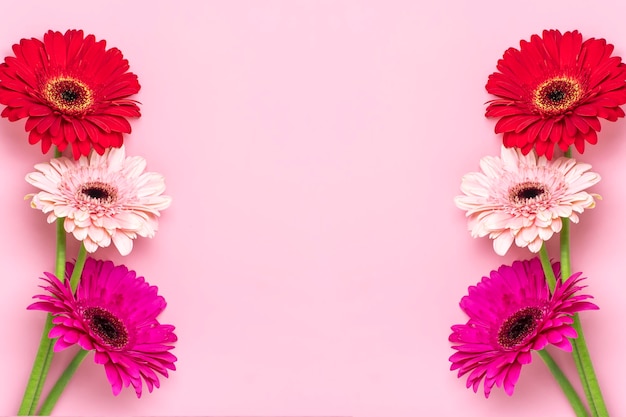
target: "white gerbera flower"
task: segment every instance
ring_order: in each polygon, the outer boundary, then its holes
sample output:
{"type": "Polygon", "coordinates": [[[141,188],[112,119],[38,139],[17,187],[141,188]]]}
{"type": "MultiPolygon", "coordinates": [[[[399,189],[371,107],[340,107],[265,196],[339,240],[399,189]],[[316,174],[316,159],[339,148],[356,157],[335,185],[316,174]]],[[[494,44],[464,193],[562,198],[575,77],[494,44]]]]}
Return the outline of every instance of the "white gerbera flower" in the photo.
{"type": "Polygon", "coordinates": [[[562,218],[569,218],[574,224],[579,221],[578,215],[586,209],[594,207],[596,195],[583,191],[601,180],[597,173],[589,172],[591,165],[577,162],[571,158],[561,157],[550,161],[543,156],[537,157],[534,150],[524,156],[519,149],[502,147],[501,157],[488,156],[481,159],[480,164],[481,171],[465,175],[462,180],[461,190],[465,195],[455,197],[456,206],[467,211],[468,227],[473,237],[481,237],[488,236],[492,239],[495,252],[500,255],[504,255],[513,243],[520,247],[527,247],[533,253],[539,252],[544,241],[548,240],[562,229],[562,218]]]}
{"type": "Polygon", "coordinates": [[[76,161],[66,157],[54,158],[50,162],[35,165],[36,172],[26,175],[26,181],[43,191],[26,196],[32,198],[31,206],[48,214],[47,222],[52,223],[58,218],[64,218],[64,228],[68,233],[72,233],[77,240],[82,241],[87,251],[93,253],[100,247],[108,247],[112,241],[122,255],[130,254],[133,246],[133,241],[137,236],[153,237],[157,229],[160,212],[171,204],[171,197],[161,195],[165,189],[164,178],[158,173],[144,172],[147,163],[142,157],[125,157],[125,147],[111,148],[99,155],[93,150],[88,157],[83,156],[76,161]]]}

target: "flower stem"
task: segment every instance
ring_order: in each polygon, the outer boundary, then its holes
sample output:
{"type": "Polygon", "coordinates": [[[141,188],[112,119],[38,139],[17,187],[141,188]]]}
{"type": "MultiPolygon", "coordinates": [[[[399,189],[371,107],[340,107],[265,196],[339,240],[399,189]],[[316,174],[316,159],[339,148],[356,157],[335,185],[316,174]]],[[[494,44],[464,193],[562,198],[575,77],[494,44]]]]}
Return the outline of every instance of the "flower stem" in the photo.
{"type": "Polygon", "coordinates": [[[549,288],[551,292],[554,291],[556,284],[556,278],[547,250],[546,246],[544,241],[541,247],[540,252],[540,258],[543,269],[546,279],[549,288]]]}
{"type": "MultiPolygon", "coordinates": [[[[48,313],[44,326],[39,346],[21,404],[18,411],[18,415],[34,415],[43,389],[44,383],[48,373],[53,354],[53,345],[54,341],[47,336],[53,326],[52,319],[52,315],[48,313]]],[[[66,236],[63,224],[64,219],[60,218],[57,222],[56,261],[55,262],[55,275],[63,282],[65,275],[66,243],[66,236]]]]}
{"type": "Polygon", "coordinates": [[[588,417],[588,413],[582,400],[558,365],[547,351],[545,348],[536,352],[540,355],[540,356],[552,374],[559,384],[561,388],[571,405],[577,417],[588,417]]]}
{"type": "Polygon", "coordinates": [[[68,383],[78,368],[78,367],[90,351],[80,349],[66,368],[57,381],[44,401],[37,415],[44,416],[49,416],[53,409],[68,383]]]}
{"type": "MultiPolygon", "coordinates": [[[[571,341],[573,345],[573,354],[578,372],[589,404],[590,411],[594,417],[608,417],[608,412],[600,388],[586,343],[581,323],[578,314],[575,314],[573,326],[579,336],[571,341]]],[[[563,226],[560,237],[562,280],[568,279],[571,274],[570,239],[569,227],[570,223],[568,218],[563,218],[563,226]]]]}
{"type": "Polygon", "coordinates": [[[84,244],[81,242],[78,255],[76,260],[72,274],[70,280],[70,285],[72,290],[75,294],[83,270],[86,259],[86,250],[84,244]]]}

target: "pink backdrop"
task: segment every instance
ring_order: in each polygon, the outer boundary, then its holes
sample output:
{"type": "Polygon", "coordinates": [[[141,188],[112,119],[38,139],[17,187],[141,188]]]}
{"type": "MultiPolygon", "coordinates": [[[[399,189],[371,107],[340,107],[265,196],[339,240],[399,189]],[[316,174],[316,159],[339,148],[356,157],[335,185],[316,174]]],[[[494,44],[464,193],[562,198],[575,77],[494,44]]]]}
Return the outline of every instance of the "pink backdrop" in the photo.
{"type": "MultiPolygon", "coordinates": [[[[128,152],[146,157],[151,170],[163,173],[174,205],[163,214],[159,232],[154,240],[140,240],[126,259],[111,250],[100,250],[96,256],[126,263],[159,287],[169,304],[162,321],[177,325],[179,369],[154,392],[137,401],[131,389],[113,398],[102,368],[89,356],[56,408],[58,415],[218,415],[490,416],[569,415],[568,405],[538,357],[524,369],[513,398],[497,390],[488,401],[472,392],[449,369],[449,326],[466,320],[457,306],[467,287],[501,264],[529,257],[525,250],[512,250],[504,259],[494,254],[488,240],[473,240],[466,230],[465,215],[452,204],[463,174],[477,169],[479,157],[499,152],[500,138],[492,133],[494,122],[483,117],[488,96],[483,87],[505,49],[546,28],[579,29],[585,37],[603,37],[616,46],[616,54],[626,58],[626,2],[606,2],[533,0],[515,4],[501,1],[185,1],[19,1],[3,9],[0,30],[0,56],[11,55],[11,45],[24,37],[40,37],[49,29],[82,28],[122,50],[141,83],[142,118],[132,122],[134,131],[126,140],[128,152]]],[[[54,228],[21,198],[33,189],[22,179],[43,156],[27,143],[22,122],[12,123],[0,119],[0,177],[3,193],[0,216],[4,221],[0,252],[3,281],[0,304],[2,324],[0,414],[15,414],[28,375],[45,314],[25,310],[44,270],[53,269],[54,228]]],[[[604,123],[599,143],[584,156],[604,178],[594,190],[605,198],[572,229],[574,270],[583,270],[601,311],[583,313],[583,322],[608,405],[616,415],[626,413],[623,352],[626,284],[624,274],[626,223],[622,219],[626,202],[626,121],[604,123]]],[[[569,371],[574,368],[564,355],[556,355],[569,371]]],[[[71,356],[61,354],[52,372],[71,356]]]]}

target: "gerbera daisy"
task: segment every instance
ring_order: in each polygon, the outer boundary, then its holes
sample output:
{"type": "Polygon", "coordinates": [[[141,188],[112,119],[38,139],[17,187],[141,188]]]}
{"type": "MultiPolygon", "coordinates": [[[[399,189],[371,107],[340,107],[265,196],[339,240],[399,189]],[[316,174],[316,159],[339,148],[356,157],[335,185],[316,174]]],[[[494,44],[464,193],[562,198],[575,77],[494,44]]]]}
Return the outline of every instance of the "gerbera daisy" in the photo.
{"type": "Polygon", "coordinates": [[[510,149],[503,146],[501,150],[501,157],[488,156],[481,159],[480,164],[482,172],[469,173],[462,178],[461,190],[465,195],[455,197],[455,203],[459,208],[467,211],[468,227],[473,237],[489,236],[492,240],[495,252],[500,255],[504,255],[513,243],[520,247],[527,247],[533,253],[539,252],[543,243],[561,230],[562,224],[561,218],[569,218],[574,224],[579,221],[578,214],[589,208],[593,208],[598,195],[588,193],[584,190],[599,182],[600,176],[593,172],[589,172],[591,165],[577,162],[572,158],[560,157],[551,161],[542,156],[538,158],[533,150],[526,155],[519,149],[510,149]]]}
{"type": "MultiPolygon", "coordinates": [[[[550,344],[571,352],[572,346],[568,339],[577,337],[576,331],[571,327],[573,314],[582,310],[597,309],[597,306],[585,300],[593,297],[577,293],[584,287],[579,286],[581,272],[574,274],[564,282],[558,278],[554,291],[550,294],[539,257],[526,261],[516,261],[510,266],[503,265],[496,271],[492,271],[489,277],[485,277],[475,286],[468,287],[468,295],[461,298],[460,307],[469,317],[467,323],[453,326],[449,341],[455,343],[453,347],[457,352],[450,357],[451,370],[458,370],[459,377],[471,372],[465,384],[476,392],[484,379],[484,393],[487,398],[493,386],[503,387],[507,394],[511,395],[518,380],[522,366],[531,362],[531,350],[540,350],[550,344]]],[[[559,278],[559,267],[557,263],[552,267],[559,278]]]]}
{"type": "Polygon", "coordinates": [[[101,156],[93,150],[88,158],[84,156],[76,161],[66,157],[54,158],[50,162],[35,165],[36,172],[26,175],[26,181],[43,191],[26,196],[32,198],[31,206],[49,214],[47,219],[50,224],[58,218],[64,218],[65,230],[83,243],[87,252],[95,252],[98,247],[108,247],[112,241],[122,255],[126,255],[131,252],[136,236],[153,237],[157,229],[160,211],[168,207],[171,201],[170,197],[161,195],[165,189],[164,178],[159,174],[145,171],[146,161],[140,157],[125,157],[125,147],[109,148],[101,156]]]}
{"type": "Polygon", "coordinates": [[[503,133],[503,142],[506,147],[520,147],[525,155],[534,147],[539,155],[552,159],[556,145],[564,151],[574,144],[579,153],[584,153],[585,143],[595,144],[601,127],[599,117],[613,122],[626,113],[618,106],[626,104],[626,67],[618,56],[610,56],[614,48],[603,39],[590,38],[583,42],[581,34],[577,31],[561,33],[557,30],[545,30],[542,37],[533,34],[529,42],[522,40],[519,49],[509,48],[497,64],[498,71],[490,75],[486,87],[487,91],[500,98],[491,101],[486,111],[486,116],[500,118],[495,127],[495,133],[503,133]]]}
{"type": "Polygon", "coordinates": [[[135,74],[128,72],[129,64],[117,48],[106,49],[106,42],[102,40],[96,42],[94,35],[83,36],[83,30],[69,30],[64,33],[49,31],[45,34],[42,41],[34,38],[21,40],[19,44],[12,45],[15,56],[6,57],[4,63],[0,65],[0,103],[7,106],[0,114],[12,121],[27,118],[25,130],[30,132],[28,141],[32,144],[41,142],[42,152],[46,154],[53,144],[62,151],[70,145],[74,159],[89,154],[91,147],[101,155],[107,147],[121,147],[123,140],[122,133],[131,133],[131,127],[126,117],[140,117],[140,111],[135,101],[128,98],[139,91],[140,87],[135,74]]]}
{"type": "Polygon", "coordinates": [[[157,287],[151,286],[133,271],[122,265],[116,266],[110,261],[102,261],[87,257],[76,294],[71,291],[69,279],[74,265],[67,263],[67,279],[62,282],[52,274],[46,273],[43,279],[48,285],[42,287],[50,294],[34,295],[38,301],[30,305],[27,309],[47,311],[52,314],[54,326],[49,333],[49,338],[58,338],[54,346],[55,353],[77,343],[82,349],[95,351],[95,363],[103,364],[114,395],[118,395],[123,387],[133,386],[139,398],[142,393],[142,379],[150,392],[160,385],[157,373],[167,377],[169,370],[175,370],[174,362],[178,359],[170,352],[177,338],[172,325],[160,324],[156,317],[166,308],[166,300],[157,294],[157,287]]]}

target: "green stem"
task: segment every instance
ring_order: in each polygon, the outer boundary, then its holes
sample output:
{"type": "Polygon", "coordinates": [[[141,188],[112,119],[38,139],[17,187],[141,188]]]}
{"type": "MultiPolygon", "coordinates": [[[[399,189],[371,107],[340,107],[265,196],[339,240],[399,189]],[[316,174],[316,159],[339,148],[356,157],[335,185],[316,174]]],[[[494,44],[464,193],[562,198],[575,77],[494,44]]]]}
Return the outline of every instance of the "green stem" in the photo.
{"type": "Polygon", "coordinates": [[[552,374],[559,384],[563,392],[570,403],[577,417],[588,417],[588,413],[582,400],[558,365],[547,351],[545,348],[536,352],[540,355],[540,356],[552,374]]]}
{"type": "Polygon", "coordinates": [[[49,416],[53,409],[68,383],[78,368],[81,363],[90,351],[80,349],[66,368],[57,381],[44,401],[37,415],[44,416],[49,416]]]}
{"type": "Polygon", "coordinates": [[[571,269],[570,240],[570,223],[569,218],[562,218],[562,228],[560,234],[560,258],[561,276],[561,280],[564,281],[568,279],[571,275],[571,269]]]}
{"type": "Polygon", "coordinates": [[[70,280],[70,285],[73,293],[75,293],[83,270],[86,259],[86,250],[84,244],[81,242],[78,255],[76,260],[72,274],[70,280]]]}
{"type": "MultiPolygon", "coordinates": [[[[52,319],[52,315],[48,313],[44,326],[39,346],[21,404],[18,411],[18,415],[34,415],[37,407],[50,366],[53,354],[53,345],[54,341],[47,336],[53,326],[52,319]]],[[[56,255],[55,266],[55,275],[63,282],[65,275],[66,243],[66,236],[63,224],[64,219],[60,218],[56,222],[57,228],[56,255]]]]}
{"type": "Polygon", "coordinates": [[[41,392],[40,387],[42,384],[41,376],[49,370],[49,357],[52,350],[52,345],[51,340],[47,337],[49,331],[52,327],[52,316],[48,313],[41,338],[39,347],[32,367],[31,372],[22,401],[18,410],[17,416],[34,415],[35,410],[38,399],[37,392],[41,392]]]}
{"type": "MultiPolygon", "coordinates": [[[[608,417],[608,412],[600,388],[586,343],[581,323],[578,314],[575,314],[573,326],[579,336],[572,340],[573,350],[573,355],[583,388],[588,401],[590,410],[593,417],[608,417]]],[[[561,279],[566,281],[571,275],[570,227],[570,222],[568,218],[562,218],[563,226],[560,236],[561,258],[561,279]]]]}
{"type": "Polygon", "coordinates": [[[549,288],[552,293],[556,285],[556,278],[547,250],[545,242],[544,242],[540,250],[540,258],[543,269],[549,288]]]}
{"type": "Polygon", "coordinates": [[[579,357],[580,365],[577,364],[580,375],[584,375],[585,381],[583,385],[587,387],[586,393],[593,415],[599,417],[608,417],[609,415],[602,394],[586,343],[581,323],[578,314],[575,313],[573,327],[577,331],[578,337],[572,341],[574,355],[579,357]]]}

